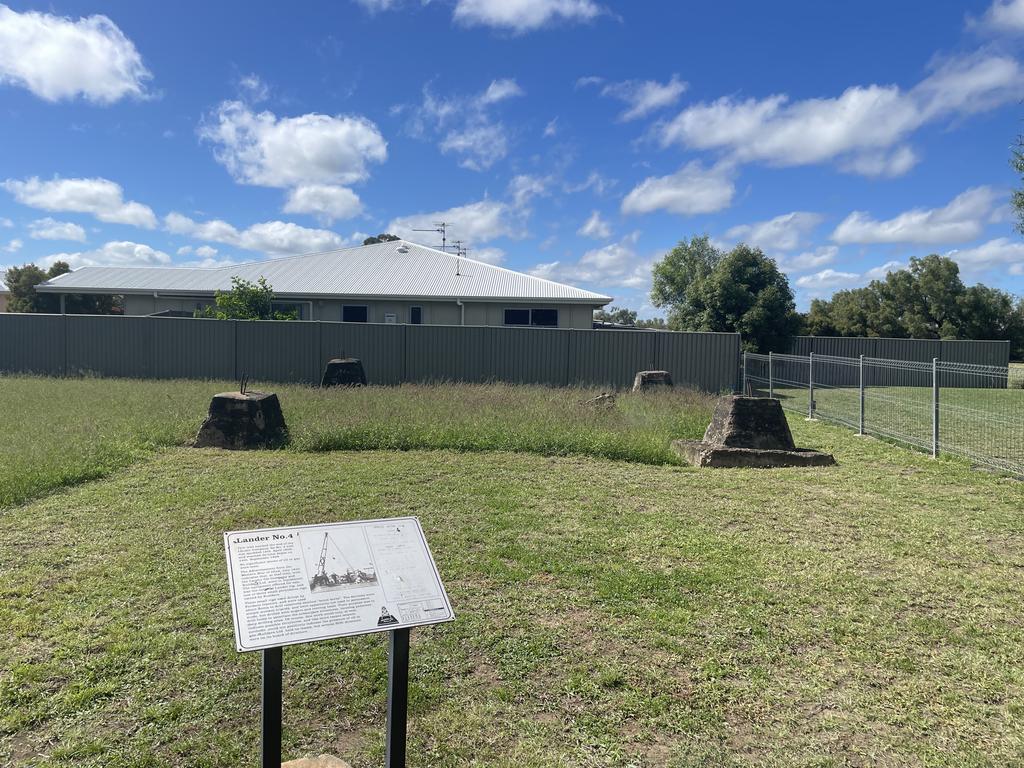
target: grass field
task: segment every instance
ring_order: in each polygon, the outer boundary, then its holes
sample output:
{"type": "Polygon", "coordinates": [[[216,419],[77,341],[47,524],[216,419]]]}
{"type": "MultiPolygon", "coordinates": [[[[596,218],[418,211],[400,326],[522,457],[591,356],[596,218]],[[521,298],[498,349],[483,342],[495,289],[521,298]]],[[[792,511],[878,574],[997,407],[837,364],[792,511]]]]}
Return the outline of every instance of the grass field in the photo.
{"type": "MultiPolygon", "coordinates": [[[[606,410],[583,404],[600,391],[535,387],[461,385],[323,390],[294,385],[271,385],[279,395],[292,438],[291,451],[394,449],[514,450],[550,455],[586,455],[650,463],[678,463],[669,446],[671,439],[701,437],[711,411],[712,399],[686,390],[619,397],[615,408],[606,410]]],[[[227,382],[62,379],[0,376],[0,402],[5,404],[4,440],[0,441],[0,509],[57,488],[102,477],[163,447],[186,445],[194,437],[205,416],[212,393],[237,387],[227,382]]]]}
{"type": "MultiPolygon", "coordinates": [[[[0,659],[0,764],[23,766],[251,766],[257,762],[259,656],[234,652],[221,530],[410,514],[420,516],[458,615],[456,622],[413,632],[410,744],[412,766],[999,766],[1024,764],[1024,519],[1024,484],[851,435],[846,429],[790,418],[799,444],[835,452],[839,467],[815,470],[718,470],[533,453],[425,451],[310,452],[298,450],[237,453],[179,448],[148,450],[101,481],[80,484],[0,512],[0,621],[9,639],[0,659]]],[[[285,756],[334,752],[361,768],[381,764],[386,666],[383,635],[291,647],[285,651],[285,756]]],[[[704,402],[684,407],[690,419],[705,418],[704,402]]]]}

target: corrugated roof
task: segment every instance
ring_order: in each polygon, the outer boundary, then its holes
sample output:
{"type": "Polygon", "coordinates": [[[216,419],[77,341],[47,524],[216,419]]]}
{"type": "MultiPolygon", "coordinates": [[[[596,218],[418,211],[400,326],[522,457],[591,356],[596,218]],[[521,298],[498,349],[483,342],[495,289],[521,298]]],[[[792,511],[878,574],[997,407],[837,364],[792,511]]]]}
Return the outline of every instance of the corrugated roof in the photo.
{"type": "Polygon", "coordinates": [[[594,304],[607,304],[611,297],[477,261],[402,240],[215,268],[83,267],[43,283],[36,289],[45,292],[78,292],[204,294],[230,289],[232,276],[255,282],[264,276],[277,295],[283,297],[353,297],[368,298],[405,297],[425,299],[504,300],[533,301],[538,300],[594,304]]]}

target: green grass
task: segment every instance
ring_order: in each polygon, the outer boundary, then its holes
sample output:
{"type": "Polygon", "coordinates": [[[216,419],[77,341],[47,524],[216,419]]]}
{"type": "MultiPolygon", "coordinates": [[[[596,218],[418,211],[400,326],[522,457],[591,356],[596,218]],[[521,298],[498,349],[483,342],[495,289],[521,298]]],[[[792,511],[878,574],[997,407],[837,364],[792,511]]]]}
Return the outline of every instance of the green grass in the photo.
{"type": "MultiPolygon", "coordinates": [[[[518,453],[392,452],[225,452],[176,448],[157,452],[99,482],[82,484],[0,513],[0,624],[6,632],[0,659],[0,764],[38,767],[253,766],[258,758],[259,657],[234,651],[221,535],[222,530],[409,514],[420,516],[458,615],[457,621],[412,633],[410,766],[468,766],[1007,766],[1024,764],[1024,517],[1024,484],[852,435],[845,429],[793,419],[799,444],[836,452],[839,467],[814,470],[717,470],[518,453]]],[[[296,646],[285,651],[285,757],[329,752],[361,768],[381,764],[387,663],[382,635],[296,646]]]]}
{"type": "MultiPolygon", "coordinates": [[[[599,390],[520,387],[500,384],[384,387],[321,390],[302,386],[270,385],[279,395],[292,438],[290,450],[452,449],[462,451],[506,450],[553,455],[586,455],[648,463],[679,463],[669,446],[671,439],[701,437],[712,408],[711,398],[681,389],[640,396],[620,394],[614,408],[604,409],[583,404],[599,390]]],[[[7,404],[4,438],[0,443],[0,509],[61,487],[103,477],[163,447],[187,445],[205,417],[211,394],[237,386],[226,382],[0,377],[0,402],[7,404]]]]}

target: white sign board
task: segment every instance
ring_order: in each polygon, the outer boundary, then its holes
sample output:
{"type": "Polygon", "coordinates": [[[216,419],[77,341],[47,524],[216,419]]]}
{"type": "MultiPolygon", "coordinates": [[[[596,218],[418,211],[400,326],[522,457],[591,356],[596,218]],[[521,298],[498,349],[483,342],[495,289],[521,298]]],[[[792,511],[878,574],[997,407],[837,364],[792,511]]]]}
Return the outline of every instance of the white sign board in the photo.
{"type": "Polygon", "coordinates": [[[417,517],[401,518],[227,532],[224,536],[237,650],[248,651],[454,620],[454,614],[417,517]]]}

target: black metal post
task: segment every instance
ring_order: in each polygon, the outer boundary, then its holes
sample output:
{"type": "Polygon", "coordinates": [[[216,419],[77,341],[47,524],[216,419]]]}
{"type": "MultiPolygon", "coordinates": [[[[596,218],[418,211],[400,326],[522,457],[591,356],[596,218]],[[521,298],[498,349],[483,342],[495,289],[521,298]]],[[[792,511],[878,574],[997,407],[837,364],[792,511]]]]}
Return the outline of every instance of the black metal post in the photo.
{"type": "Polygon", "coordinates": [[[282,727],[282,700],[283,650],[280,646],[263,650],[262,655],[261,744],[261,768],[280,768],[282,761],[281,757],[282,727]]]}
{"type": "Polygon", "coordinates": [[[392,630],[389,635],[387,718],[385,752],[385,768],[406,768],[406,745],[410,628],[392,630]]]}

